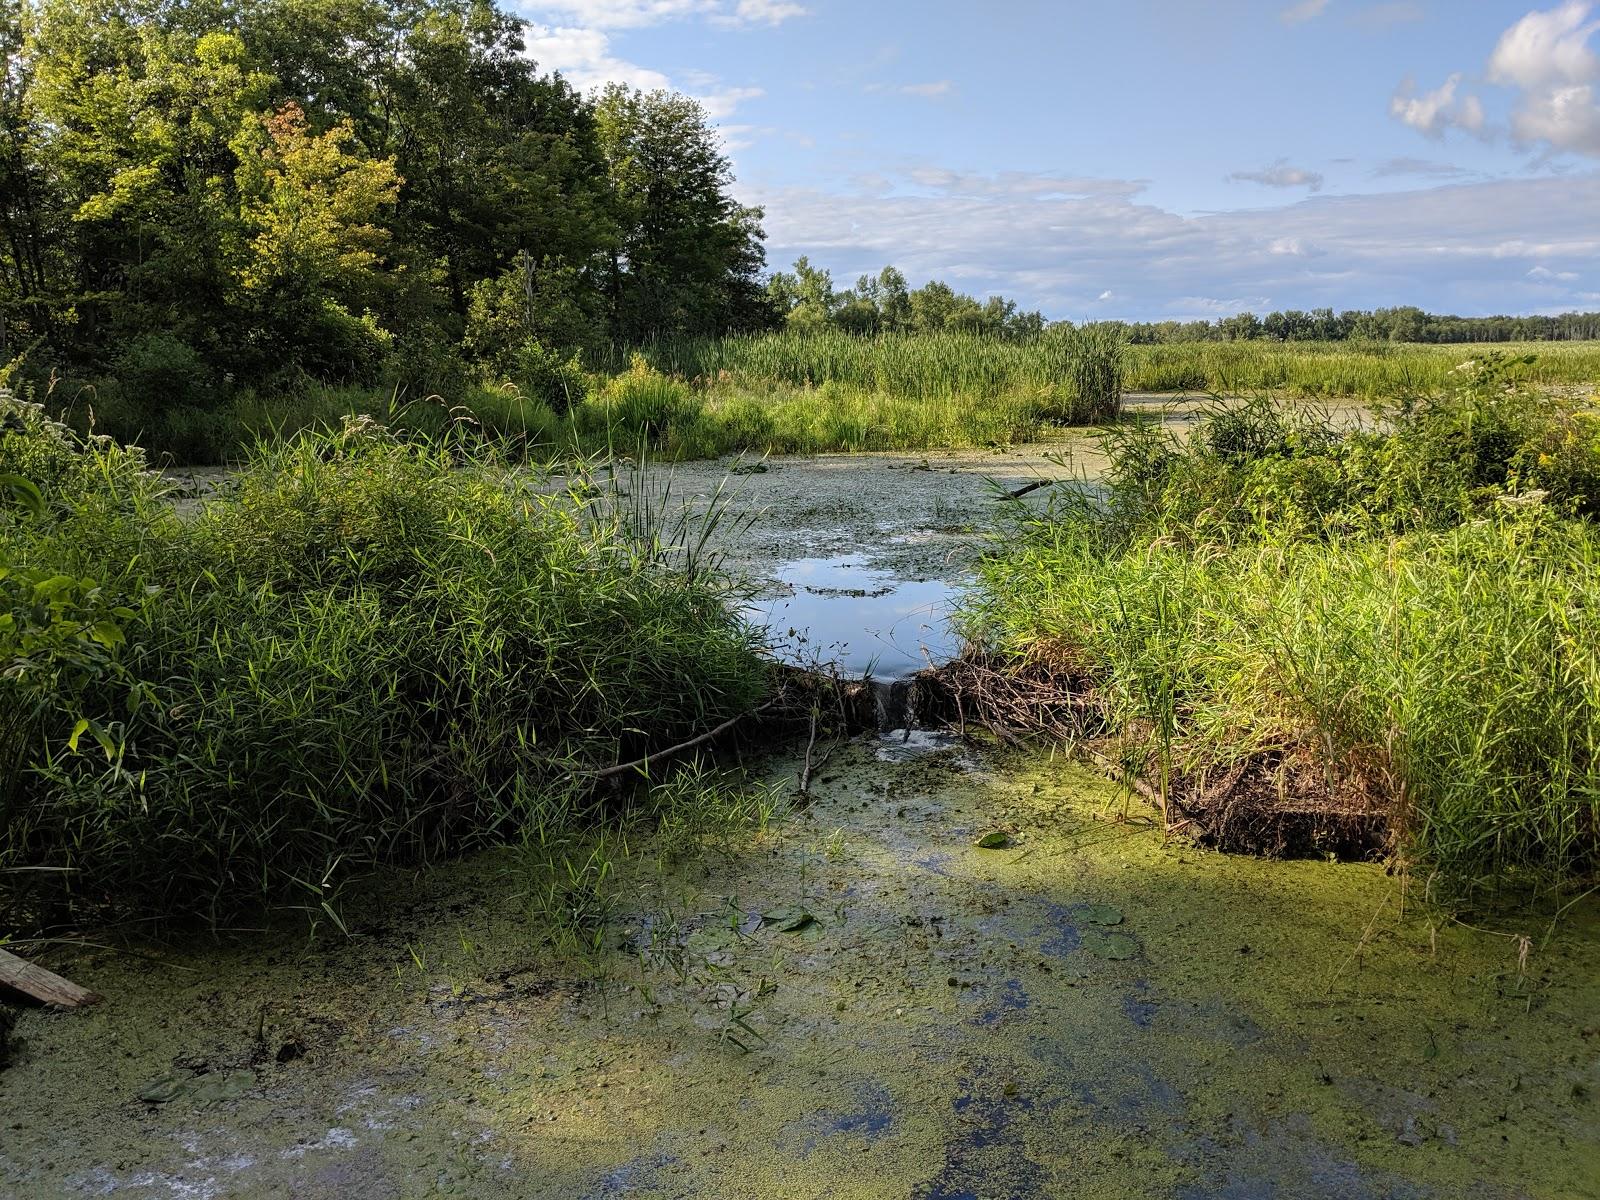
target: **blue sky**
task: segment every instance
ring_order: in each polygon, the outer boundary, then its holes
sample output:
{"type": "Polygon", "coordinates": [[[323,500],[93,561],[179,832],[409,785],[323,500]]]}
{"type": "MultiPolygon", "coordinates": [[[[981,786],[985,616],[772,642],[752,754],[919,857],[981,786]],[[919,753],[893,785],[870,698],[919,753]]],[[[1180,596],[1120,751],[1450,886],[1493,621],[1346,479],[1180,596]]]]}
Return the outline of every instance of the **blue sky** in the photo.
{"type": "Polygon", "coordinates": [[[764,206],[772,266],[806,253],[842,284],[892,261],[916,283],[935,276],[976,294],[1004,293],[1055,318],[1186,318],[1293,307],[1368,307],[1404,303],[1464,313],[1600,310],[1600,0],[1317,0],[1105,0],[1090,2],[890,0],[516,0],[530,22],[530,54],[587,89],[611,79],[694,94],[717,122],[736,166],[740,198],[764,206]]]}

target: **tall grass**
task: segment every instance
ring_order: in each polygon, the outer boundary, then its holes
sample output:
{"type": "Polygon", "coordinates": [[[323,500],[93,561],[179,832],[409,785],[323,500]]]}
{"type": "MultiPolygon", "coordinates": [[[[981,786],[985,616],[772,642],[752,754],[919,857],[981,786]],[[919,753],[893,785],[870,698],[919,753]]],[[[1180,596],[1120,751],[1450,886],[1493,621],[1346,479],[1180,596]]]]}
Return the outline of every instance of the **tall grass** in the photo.
{"type": "Polygon", "coordinates": [[[419,860],[585,821],[595,801],[589,772],[676,743],[754,705],[766,683],[750,632],[731,614],[715,574],[689,567],[647,513],[579,480],[560,490],[460,443],[404,443],[369,421],[256,454],[224,494],[191,519],[175,516],[137,456],[107,444],[80,444],[24,405],[5,403],[0,465],[39,482],[46,510],[0,516],[0,658],[6,788],[0,795],[0,887],[34,884],[30,912],[49,902],[220,917],[263,902],[326,906],[341,880],[371,864],[419,860]]]}
{"type": "Polygon", "coordinates": [[[1030,518],[985,564],[964,616],[970,635],[1000,656],[1066,655],[1094,680],[1095,708],[1111,730],[1150,731],[1180,774],[1215,779],[1252,760],[1308,757],[1329,782],[1360,776],[1386,807],[1403,845],[1465,893],[1523,884],[1559,888],[1592,875],[1600,861],[1600,537],[1589,516],[1600,488],[1600,419],[1506,386],[1503,366],[1474,371],[1449,397],[1392,411],[1383,430],[1340,431],[1305,414],[1264,403],[1217,408],[1187,443],[1137,429],[1112,436],[1109,492],[1082,490],[1044,518],[1030,518]]]}

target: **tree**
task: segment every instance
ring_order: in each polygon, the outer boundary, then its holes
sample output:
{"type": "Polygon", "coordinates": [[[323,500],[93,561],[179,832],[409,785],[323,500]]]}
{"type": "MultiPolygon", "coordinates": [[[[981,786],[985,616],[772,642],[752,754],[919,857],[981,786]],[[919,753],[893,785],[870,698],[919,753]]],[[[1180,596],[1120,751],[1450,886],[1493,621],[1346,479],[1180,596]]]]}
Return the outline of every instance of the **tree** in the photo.
{"type": "Polygon", "coordinates": [[[763,324],[772,318],[757,276],[764,263],[760,210],[739,205],[731,196],[732,171],[702,108],[692,99],[662,91],[646,92],[613,83],[600,96],[595,119],[610,181],[618,235],[606,273],[613,336],[632,342],[675,333],[708,333],[723,328],[763,324]]]}

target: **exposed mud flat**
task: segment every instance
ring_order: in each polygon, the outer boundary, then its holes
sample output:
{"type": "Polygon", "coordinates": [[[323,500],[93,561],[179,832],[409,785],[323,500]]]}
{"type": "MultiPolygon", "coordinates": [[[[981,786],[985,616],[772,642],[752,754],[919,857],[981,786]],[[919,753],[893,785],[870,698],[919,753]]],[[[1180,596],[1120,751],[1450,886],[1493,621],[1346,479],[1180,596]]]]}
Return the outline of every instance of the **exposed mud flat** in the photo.
{"type": "MultiPolygon", "coordinates": [[[[1479,932],[1433,915],[1376,866],[1227,858],[1163,841],[1111,786],[1066,764],[923,736],[843,748],[814,784],[811,805],[701,857],[662,858],[647,840],[622,867],[617,907],[599,951],[556,953],[515,897],[528,882],[512,853],[380,880],[348,910],[353,936],[258,935],[144,959],[93,949],[52,959],[109,1000],[87,1013],[24,1015],[20,1061],[0,1076],[0,1193],[8,1196],[579,1197],[1588,1197],[1600,1186],[1600,918],[1591,902],[1550,931],[1543,920],[1479,932]]],[[[781,761],[773,778],[792,789],[794,762],[781,761]]]]}

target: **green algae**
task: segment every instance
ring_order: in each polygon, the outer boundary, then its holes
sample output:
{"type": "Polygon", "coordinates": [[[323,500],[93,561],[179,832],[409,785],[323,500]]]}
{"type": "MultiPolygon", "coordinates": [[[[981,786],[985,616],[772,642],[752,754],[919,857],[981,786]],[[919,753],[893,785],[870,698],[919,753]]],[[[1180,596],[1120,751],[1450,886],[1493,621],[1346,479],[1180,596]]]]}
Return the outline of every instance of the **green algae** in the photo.
{"type": "Polygon", "coordinates": [[[1580,1196],[1600,1177],[1600,1127],[1590,1097],[1600,1086],[1600,924],[1591,905],[1549,932],[1543,923],[1471,930],[1408,900],[1405,882],[1372,865],[1235,859],[1164,841],[1148,822],[1111,819],[1119,798],[1098,779],[1055,761],[954,751],[883,763],[865,746],[843,749],[801,813],[701,857],[656,856],[646,840],[616,868],[611,920],[593,953],[560,953],[516,898],[524,874],[518,856],[500,853],[418,875],[389,875],[349,915],[351,940],[259,935],[140,960],[89,950],[62,966],[110,998],[98,1011],[24,1016],[19,1064],[1,1075],[0,1190],[27,1196],[82,1189],[128,1195],[928,1197],[1069,1195],[1113,1197],[1238,1194],[1580,1196]],[[255,1081],[237,1097],[150,1105],[136,1097],[151,1079],[236,1079],[255,1081]],[[982,829],[1027,829],[1018,852],[999,855],[973,844],[982,829]],[[1129,955],[1094,952],[1113,938],[1129,955]]]}

